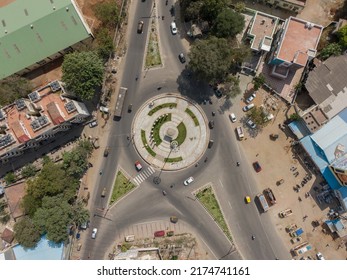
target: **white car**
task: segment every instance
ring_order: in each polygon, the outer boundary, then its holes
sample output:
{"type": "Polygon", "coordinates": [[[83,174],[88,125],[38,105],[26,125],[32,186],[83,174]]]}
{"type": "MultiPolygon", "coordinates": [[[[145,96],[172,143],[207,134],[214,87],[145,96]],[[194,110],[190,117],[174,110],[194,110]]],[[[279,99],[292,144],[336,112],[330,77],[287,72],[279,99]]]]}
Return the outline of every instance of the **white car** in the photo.
{"type": "Polygon", "coordinates": [[[94,228],[92,232],[92,236],[91,234],[92,239],[95,239],[97,234],[97,230],[98,232],[97,228],[94,228]]]}
{"type": "Polygon", "coordinates": [[[256,128],[256,124],[250,119],[249,118],[246,122],[246,123],[250,128],[255,129],[256,128]]]}
{"type": "Polygon", "coordinates": [[[184,185],[186,186],[193,182],[194,180],[194,178],[192,177],[190,177],[184,181],[184,185]]]}
{"type": "Polygon", "coordinates": [[[318,252],[316,255],[318,260],[325,260],[325,259],[322,254],[323,253],[318,252]]]}
{"type": "Polygon", "coordinates": [[[92,128],[97,126],[98,124],[96,120],[92,121],[90,124],[89,122],[89,127],[92,128]]]}
{"type": "Polygon", "coordinates": [[[177,34],[177,29],[175,21],[174,23],[173,21],[170,25],[171,31],[173,35],[177,34]]]}
{"type": "Polygon", "coordinates": [[[231,120],[233,123],[236,122],[237,119],[234,113],[231,113],[229,116],[231,120]]]}
{"type": "Polygon", "coordinates": [[[248,104],[252,102],[255,98],[256,97],[256,93],[254,93],[246,99],[246,103],[248,104]]]}
{"type": "Polygon", "coordinates": [[[242,110],[245,112],[249,111],[251,109],[255,106],[254,103],[250,103],[252,104],[249,104],[245,106],[244,106],[242,110]]]}

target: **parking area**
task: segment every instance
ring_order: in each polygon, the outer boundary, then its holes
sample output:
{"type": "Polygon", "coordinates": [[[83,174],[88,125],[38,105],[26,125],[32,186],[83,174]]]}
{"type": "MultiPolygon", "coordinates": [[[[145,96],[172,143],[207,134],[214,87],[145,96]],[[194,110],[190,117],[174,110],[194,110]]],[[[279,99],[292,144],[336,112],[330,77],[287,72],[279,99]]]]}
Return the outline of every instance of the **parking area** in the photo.
{"type": "MultiPolygon", "coordinates": [[[[275,195],[277,203],[270,207],[266,215],[270,215],[276,228],[287,246],[289,252],[296,244],[292,244],[290,235],[285,228],[292,223],[303,229],[301,236],[302,242],[307,241],[313,248],[302,256],[316,259],[316,253],[321,252],[326,259],[343,259],[347,258],[347,253],[344,241],[339,238],[335,239],[324,229],[324,222],[331,207],[335,206],[335,201],[324,186],[322,177],[317,172],[312,174],[313,169],[309,162],[303,163],[307,160],[298,145],[291,147],[295,142],[293,136],[288,127],[283,124],[287,117],[294,113],[294,108],[286,105],[279,97],[272,95],[261,89],[257,91],[257,96],[253,101],[257,106],[264,105],[274,116],[267,126],[259,130],[253,130],[243,122],[245,138],[240,143],[244,149],[249,165],[257,161],[261,167],[261,171],[253,170],[259,189],[259,193],[270,187],[275,195]],[[279,218],[279,212],[289,208],[294,214],[284,218],[279,218]],[[279,137],[270,137],[275,135],[279,137]]],[[[246,105],[243,99],[236,105],[242,107],[246,105]]],[[[239,116],[241,122],[247,119],[239,116]]]]}

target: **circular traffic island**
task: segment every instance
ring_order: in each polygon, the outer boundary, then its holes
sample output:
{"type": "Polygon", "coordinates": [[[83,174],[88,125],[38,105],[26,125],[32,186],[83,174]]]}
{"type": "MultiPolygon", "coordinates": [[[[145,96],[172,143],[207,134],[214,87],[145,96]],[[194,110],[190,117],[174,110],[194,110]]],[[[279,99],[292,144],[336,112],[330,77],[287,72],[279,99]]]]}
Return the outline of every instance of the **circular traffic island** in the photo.
{"type": "Polygon", "coordinates": [[[163,94],[149,100],[138,110],[134,119],[132,126],[132,130],[133,142],[139,154],[146,162],[155,167],[165,170],[178,170],[195,164],[206,150],[209,139],[209,130],[207,126],[207,119],[201,108],[193,101],[178,94],[163,94]]]}

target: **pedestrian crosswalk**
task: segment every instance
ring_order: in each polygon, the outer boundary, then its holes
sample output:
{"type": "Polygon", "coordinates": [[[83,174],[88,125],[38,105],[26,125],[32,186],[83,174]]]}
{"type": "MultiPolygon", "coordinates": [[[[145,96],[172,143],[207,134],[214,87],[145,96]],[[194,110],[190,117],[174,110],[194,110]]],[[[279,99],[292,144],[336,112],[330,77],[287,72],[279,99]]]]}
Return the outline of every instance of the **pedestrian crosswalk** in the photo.
{"type": "Polygon", "coordinates": [[[139,185],[155,172],[155,169],[153,167],[149,166],[148,168],[142,171],[137,176],[133,178],[133,181],[138,185],[139,185]]]}

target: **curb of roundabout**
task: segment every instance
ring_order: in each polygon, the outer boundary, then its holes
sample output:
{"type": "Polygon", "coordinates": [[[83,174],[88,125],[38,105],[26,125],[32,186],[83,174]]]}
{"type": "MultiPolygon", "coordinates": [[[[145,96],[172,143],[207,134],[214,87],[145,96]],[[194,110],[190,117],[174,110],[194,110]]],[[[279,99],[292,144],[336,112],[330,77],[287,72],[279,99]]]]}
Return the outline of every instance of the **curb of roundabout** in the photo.
{"type": "Polygon", "coordinates": [[[153,167],[166,171],[178,171],[189,167],[197,163],[205,152],[207,148],[210,136],[207,117],[200,106],[194,101],[177,93],[164,93],[149,99],[136,111],[131,127],[131,136],[132,142],[138,154],[145,162],[153,167]]]}

